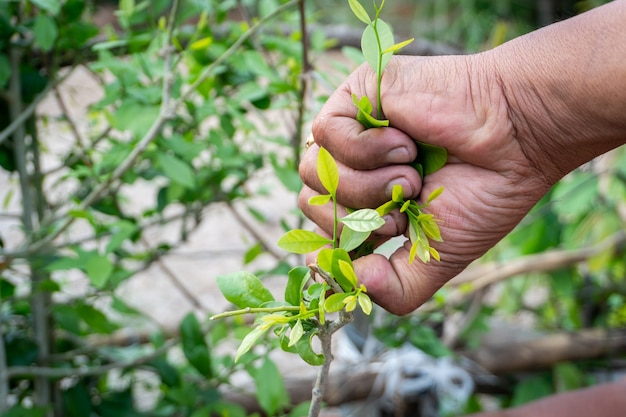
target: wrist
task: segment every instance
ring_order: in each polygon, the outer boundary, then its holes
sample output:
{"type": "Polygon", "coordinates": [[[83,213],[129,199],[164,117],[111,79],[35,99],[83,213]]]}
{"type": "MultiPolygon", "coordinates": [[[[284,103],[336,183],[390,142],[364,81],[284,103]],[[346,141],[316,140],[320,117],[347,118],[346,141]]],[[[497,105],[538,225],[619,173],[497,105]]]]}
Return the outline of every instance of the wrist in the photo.
{"type": "Polygon", "coordinates": [[[615,2],[571,19],[550,26],[502,45],[486,54],[498,78],[502,94],[508,105],[510,119],[516,139],[532,164],[545,178],[549,184],[553,184],[570,171],[599,155],[624,143],[626,136],[626,89],[626,68],[624,61],[626,46],[621,40],[626,19],[626,2],[615,2]]]}

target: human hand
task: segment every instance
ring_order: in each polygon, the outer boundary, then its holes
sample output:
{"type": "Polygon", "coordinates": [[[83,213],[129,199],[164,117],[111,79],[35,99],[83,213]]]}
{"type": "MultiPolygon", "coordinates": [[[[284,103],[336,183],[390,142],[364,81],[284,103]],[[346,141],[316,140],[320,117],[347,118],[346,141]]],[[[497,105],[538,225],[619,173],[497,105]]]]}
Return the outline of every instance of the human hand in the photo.
{"type": "MultiPolygon", "coordinates": [[[[495,77],[489,71],[490,57],[483,55],[444,57],[394,57],[386,68],[382,89],[383,110],[392,127],[365,130],[355,119],[356,110],[350,95],[375,97],[375,76],[367,66],[361,66],[329,99],[315,120],[313,130],[316,143],[303,155],[300,171],[305,185],[300,195],[300,208],[327,234],[331,233],[333,216],[328,207],[307,205],[308,198],[323,190],[316,176],[315,159],[321,145],[335,157],[340,170],[337,198],[339,205],[352,208],[375,207],[390,199],[393,184],[402,184],[406,198],[417,198],[418,203],[437,187],[444,186],[444,193],[427,208],[438,220],[444,242],[432,244],[441,255],[441,261],[408,263],[410,243],[399,249],[389,258],[376,254],[365,256],[354,261],[357,275],[375,301],[395,314],[406,314],[426,301],[437,290],[506,235],[545,193],[551,185],[526,155],[510,119],[508,104],[495,77]],[[445,147],[449,154],[448,163],[440,170],[425,177],[423,183],[416,171],[408,165],[417,155],[415,140],[445,147]]],[[[387,217],[387,224],[378,231],[379,243],[406,230],[406,219],[398,211],[387,217]]]]}

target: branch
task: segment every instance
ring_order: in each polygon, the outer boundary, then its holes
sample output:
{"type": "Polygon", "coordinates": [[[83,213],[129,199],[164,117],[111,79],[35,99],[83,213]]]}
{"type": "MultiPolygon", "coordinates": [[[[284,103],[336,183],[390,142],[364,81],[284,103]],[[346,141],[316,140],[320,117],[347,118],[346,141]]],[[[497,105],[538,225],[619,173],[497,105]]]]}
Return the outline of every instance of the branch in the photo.
{"type": "MultiPolygon", "coordinates": [[[[585,329],[574,332],[563,332],[540,337],[524,342],[515,341],[487,344],[482,344],[479,349],[464,354],[492,373],[506,373],[542,369],[548,368],[559,362],[595,359],[608,355],[616,355],[626,352],[626,328],[618,329],[585,329]]],[[[502,340],[506,338],[498,338],[502,340]]]]}
{"type": "Polygon", "coordinates": [[[68,377],[81,377],[101,375],[116,369],[124,369],[136,367],[145,364],[158,357],[164,354],[178,342],[173,339],[168,341],[163,345],[150,354],[137,359],[112,363],[106,365],[94,367],[70,368],[32,367],[25,366],[11,367],[7,368],[7,378],[18,377],[42,377],[52,379],[58,379],[68,377]]]}
{"type": "MultiPolygon", "coordinates": [[[[167,121],[174,117],[176,109],[181,106],[198,87],[220,66],[238,50],[241,45],[259,30],[266,23],[284,11],[296,4],[300,0],[291,0],[261,19],[231,45],[227,50],[208,66],[204,70],[188,90],[176,100],[171,101],[171,90],[173,86],[173,82],[171,62],[174,49],[171,42],[172,35],[171,30],[168,34],[168,44],[164,47],[165,61],[165,73],[163,77],[163,97],[159,114],[148,131],[127,157],[113,172],[106,181],[94,188],[90,194],[84,198],[75,210],[85,210],[99,199],[113,183],[122,177],[128,170],[132,168],[137,159],[157,136],[167,121]]],[[[73,216],[65,215],[55,230],[38,241],[21,245],[28,247],[19,252],[23,256],[28,256],[41,250],[61,235],[75,220],[73,216]]],[[[172,8],[168,29],[173,30],[172,22],[179,4],[176,0],[172,8]]]]}
{"type": "Polygon", "coordinates": [[[266,243],[262,235],[256,231],[252,225],[248,223],[246,219],[240,214],[230,201],[227,201],[226,204],[229,209],[238,222],[251,234],[254,239],[260,243],[265,251],[272,255],[276,260],[282,260],[282,255],[275,250],[273,245],[270,245],[266,243]]]}
{"type": "MultiPolygon", "coordinates": [[[[462,302],[475,293],[480,290],[515,276],[529,273],[550,271],[574,265],[585,261],[608,250],[623,250],[622,246],[626,245],[626,231],[619,231],[595,245],[575,250],[569,250],[557,249],[534,255],[525,256],[517,259],[491,263],[467,269],[447,284],[455,287],[465,284],[471,284],[469,291],[466,287],[451,294],[446,299],[446,305],[456,305],[462,302]]],[[[428,312],[433,306],[429,305],[424,307],[428,312]]]]}

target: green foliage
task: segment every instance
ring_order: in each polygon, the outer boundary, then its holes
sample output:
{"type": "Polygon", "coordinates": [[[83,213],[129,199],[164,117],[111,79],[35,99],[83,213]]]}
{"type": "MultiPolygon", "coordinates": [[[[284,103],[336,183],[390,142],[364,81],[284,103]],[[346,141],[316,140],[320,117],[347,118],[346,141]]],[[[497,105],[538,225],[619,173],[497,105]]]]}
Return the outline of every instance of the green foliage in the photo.
{"type": "MultiPolygon", "coordinates": [[[[82,0],[27,0],[0,4],[0,167],[14,178],[3,188],[0,221],[15,221],[0,231],[0,289],[1,301],[0,340],[8,357],[0,363],[0,373],[8,368],[12,409],[0,409],[0,414],[34,416],[46,414],[53,399],[38,395],[46,383],[64,399],[54,407],[59,416],[221,415],[246,416],[243,407],[222,401],[218,388],[229,383],[229,374],[242,370],[270,384],[256,395],[266,411],[276,414],[286,407],[286,398],[271,388],[280,386],[282,379],[266,356],[249,352],[235,364],[235,354],[218,355],[214,350],[227,338],[244,338],[245,329],[230,322],[228,330],[191,313],[180,322],[175,336],[157,328],[143,313],[127,305],[119,296],[120,286],[183,242],[202,223],[204,210],[214,204],[242,202],[255,196],[257,187],[249,184],[258,171],[268,167],[288,190],[296,193],[300,187],[296,164],[298,130],[283,132],[274,125],[269,112],[300,115],[303,62],[296,1],[265,1],[258,7],[254,2],[120,0],[112,26],[98,27],[92,19],[99,3],[82,0]],[[103,95],[86,109],[88,120],[75,121],[56,89],[77,69],[86,70],[101,86],[103,95]],[[135,346],[113,346],[116,331],[137,324],[155,331],[135,346]],[[151,372],[156,382],[145,388],[157,394],[147,408],[139,411],[135,402],[141,372],[151,372]],[[52,99],[61,114],[45,117],[31,111],[43,99],[52,99]],[[53,122],[55,130],[68,136],[67,146],[59,150],[44,133],[53,122]],[[163,224],[178,227],[178,236],[146,235],[147,229],[163,224]],[[138,211],[132,202],[136,186],[154,190],[138,211]],[[23,210],[19,217],[33,220],[18,225],[12,206],[23,210]],[[39,370],[61,372],[61,377],[38,377],[39,370]],[[179,345],[183,356],[171,359],[168,350],[179,345]],[[85,291],[79,293],[69,285],[80,278],[85,291]],[[8,229],[18,231],[4,246],[8,229]],[[52,352],[52,358],[39,358],[39,351],[52,352]],[[105,344],[92,345],[91,340],[98,335],[105,344]],[[292,28],[293,36],[284,37],[283,28],[292,28]],[[249,20],[232,20],[235,15],[249,16],[249,20]],[[30,369],[26,374],[16,372],[21,366],[30,369]],[[39,162],[46,155],[46,171],[39,162]]],[[[237,275],[249,288],[231,287],[230,298],[245,304],[265,302],[271,297],[243,275],[237,275]]],[[[297,349],[312,362],[320,362],[311,348],[294,339],[289,349],[297,349]]],[[[265,245],[254,241],[246,257],[247,262],[267,253],[265,245]]],[[[309,341],[313,333],[303,319],[301,339],[309,341]]],[[[288,262],[277,258],[275,271],[289,271],[288,262]]],[[[316,32],[314,49],[324,45],[324,39],[316,32]]],[[[294,277],[294,288],[304,284],[294,277]]]]}

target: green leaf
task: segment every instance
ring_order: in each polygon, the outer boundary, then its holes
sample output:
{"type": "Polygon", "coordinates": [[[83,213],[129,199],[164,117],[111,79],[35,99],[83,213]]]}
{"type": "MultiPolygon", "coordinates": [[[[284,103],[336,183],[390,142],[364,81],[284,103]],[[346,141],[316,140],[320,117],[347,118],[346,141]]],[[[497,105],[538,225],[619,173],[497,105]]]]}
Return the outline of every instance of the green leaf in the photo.
{"type": "Polygon", "coordinates": [[[360,293],[357,297],[358,302],[362,310],[366,315],[370,315],[371,312],[373,307],[372,301],[368,295],[363,293],[360,293]]]}
{"type": "Polygon", "coordinates": [[[305,337],[303,337],[297,342],[295,347],[296,351],[303,360],[308,364],[314,366],[321,366],[325,361],[325,356],[322,354],[317,354],[313,349],[313,337],[317,334],[317,330],[313,329],[305,333],[305,337]]]}
{"type": "Polygon", "coordinates": [[[349,0],[349,5],[354,15],[365,24],[371,24],[372,22],[367,12],[364,7],[360,4],[358,0],[349,0]]]}
{"type": "Polygon", "coordinates": [[[427,203],[430,203],[442,194],[444,190],[444,188],[445,187],[441,186],[439,187],[429,194],[427,201],[427,203]]]}
{"type": "Polygon", "coordinates": [[[371,115],[372,111],[372,105],[367,96],[363,96],[359,101],[354,93],[352,96],[353,102],[357,108],[356,120],[360,123],[367,129],[372,128],[385,127],[389,126],[389,120],[381,120],[377,119],[371,115]]]}
{"type": "Polygon", "coordinates": [[[107,256],[101,255],[91,257],[87,261],[85,267],[86,272],[90,281],[93,286],[99,289],[105,286],[114,268],[113,264],[107,256]]]}
{"type": "Polygon", "coordinates": [[[198,320],[194,313],[188,313],[182,320],[179,328],[181,339],[183,353],[191,365],[202,375],[208,379],[211,379],[213,374],[211,363],[211,359],[208,346],[198,320]]]}
{"type": "Polygon", "coordinates": [[[447,151],[444,147],[417,142],[418,153],[417,157],[413,163],[413,165],[420,164],[422,168],[423,176],[436,172],[446,164],[447,160],[447,151]]]}
{"type": "Polygon", "coordinates": [[[355,289],[358,285],[358,280],[351,262],[350,263],[343,260],[339,259],[338,264],[340,270],[342,274],[350,283],[355,289]]]}
{"type": "Polygon", "coordinates": [[[428,238],[438,242],[442,242],[443,240],[441,236],[440,228],[434,218],[431,217],[423,220],[419,220],[420,226],[428,238]]]}
{"type": "Polygon", "coordinates": [[[260,255],[263,253],[264,249],[263,250],[263,246],[261,243],[257,243],[248,249],[244,255],[243,260],[244,264],[246,265],[250,263],[260,255]]]}
{"type": "Polygon", "coordinates": [[[334,250],[335,249],[325,248],[320,250],[317,257],[317,263],[320,268],[329,273],[332,273],[332,262],[334,250]]]}
{"type": "Polygon", "coordinates": [[[188,188],[193,189],[196,185],[196,181],[194,172],[190,165],[173,155],[165,153],[157,153],[156,159],[159,166],[167,177],[176,182],[188,188]]]}
{"type": "Polygon", "coordinates": [[[379,228],[385,224],[385,222],[376,210],[366,208],[357,210],[338,220],[351,229],[358,232],[371,232],[379,228]]]}
{"type": "Polygon", "coordinates": [[[317,195],[312,197],[308,200],[308,204],[310,205],[317,206],[322,206],[330,202],[332,196],[329,194],[325,194],[323,195],[317,195]]]}
{"type": "Polygon", "coordinates": [[[395,209],[398,208],[398,203],[392,200],[383,204],[376,209],[377,213],[382,217],[386,215],[395,209]]]}
{"type": "Polygon", "coordinates": [[[320,180],[325,189],[334,197],[337,191],[339,180],[339,175],[337,165],[330,153],[324,148],[320,147],[317,159],[317,173],[320,180]]]}
{"type": "Polygon", "coordinates": [[[344,250],[348,252],[352,251],[361,245],[370,236],[371,232],[358,232],[348,227],[343,227],[340,237],[340,242],[339,247],[344,250]]]}
{"type": "Polygon", "coordinates": [[[219,289],[227,300],[239,308],[257,308],[268,302],[274,301],[274,297],[269,290],[265,288],[261,280],[249,272],[241,271],[224,275],[221,275],[216,278],[219,289]]]}
{"type": "Polygon", "coordinates": [[[329,296],[326,300],[324,304],[324,310],[331,313],[341,311],[344,307],[344,299],[350,294],[342,293],[336,293],[329,296]]]}
{"type": "Polygon", "coordinates": [[[111,225],[111,231],[113,232],[109,241],[106,246],[105,253],[109,254],[114,251],[121,247],[123,243],[133,235],[137,229],[135,225],[129,221],[121,220],[111,225]]]}
{"type": "Polygon", "coordinates": [[[83,321],[90,328],[92,332],[106,334],[110,334],[118,328],[114,323],[110,322],[106,315],[104,313],[90,305],[80,304],[75,307],[77,314],[83,321]]]}
{"type": "Polygon", "coordinates": [[[286,302],[293,306],[299,306],[302,299],[302,292],[307,282],[310,278],[310,268],[303,266],[293,268],[289,271],[287,284],[286,284],[284,297],[286,302]]]}
{"type": "Polygon", "coordinates": [[[394,45],[394,39],[392,31],[389,25],[381,19],[377,19],[374,25],[368,25],[363,32],[361,40],[361,48],[365,58],[368,63],[376,73],[378,79],[380,78],[392,55],[391,53],[385,54],[382,52],[394,45]],[[380,55],[382,57],[379,62],[380,55]],[[378,38],[376,35],[378,32],[378,38]]]}
{"type": "Polygon", "coordinates": [[[51,50],[58,35],[58,30],[55,21],[47,15],[43,14],[38,14],[35,19],[33,30],[35,43],[40,46],[43,51],[47,52],[51,50]]]}
{"type": "Polygon", "coordinates": [[[53,15],[57,15],[61,9],[61,0],[31,0],[33,4],[41,9],[46,11],[53,15]]]}
{"type": "Polygon", "coordinates": [[[256,394],[259,404],[267,415],[276,415],[284,408],[289,405],[289,397],[285,387],[283,378],[277,366],[267,356],[261,365],[254,374],[255,385],[257,390],[256,394]]]}
{"type": "Polygon", "coordinates": [[[350,292],[354,287],[352,280],[348,277],[344,275],[343,271],[340,266],[340,260],[348,264],[352,267],[352,261],[348,252],[340,248],[332,249],[332,258],[331,273],[333,277],[342,288],[345,292],[350,292]]]}
{"type": "Polygon", "coordinates": [[[317,250],[328,244],[332,244],[332,240],[324,237],[314,232],[301,229],[295,229],[290,231],[289,231],[282,236],[277,243],[279,247],[289,252],[300,254],[306,254],[317,250]]]}
{"type": "Polygon", "coordinates": [[[271,326],[266,325],[262,325],[256,327],[246,335],[237,350],[235,358],[235,362],[237,362],[241,356],[248,352],[252,347],[256,341],[268,331],[271,326]]]}
{"type": "Polygon", "coordinates": [[[396,203],[401,203],[404,201],[403,186],[399,184],[395,184],[392,189],[392,201],[396,203]]]}
{"type": "Polygon", "coordinates": [[[414,38],[412,38],[395,44],[383,51],[383,54],[392,53],[392,54],[396,52],[404,47],[414,41],[414,38]]]}
{"type": "Polygon", "coordinates": [[[297,320],[296,324],[295,324],[290,333],[289,338],[289,346],[292,346],[296,344],[304,334],[303,326],[301,320],[297,320]]]}

